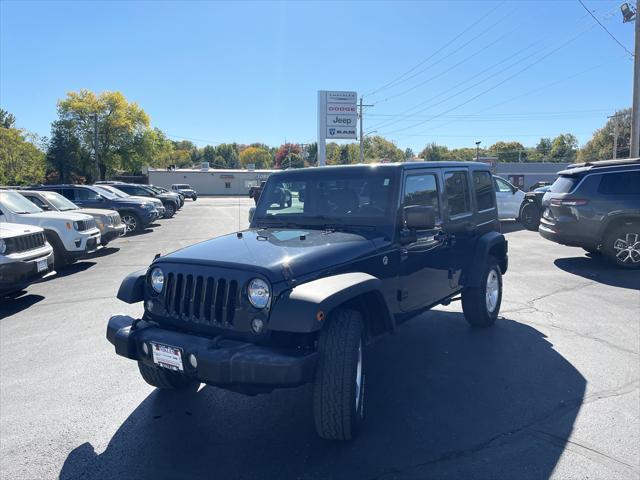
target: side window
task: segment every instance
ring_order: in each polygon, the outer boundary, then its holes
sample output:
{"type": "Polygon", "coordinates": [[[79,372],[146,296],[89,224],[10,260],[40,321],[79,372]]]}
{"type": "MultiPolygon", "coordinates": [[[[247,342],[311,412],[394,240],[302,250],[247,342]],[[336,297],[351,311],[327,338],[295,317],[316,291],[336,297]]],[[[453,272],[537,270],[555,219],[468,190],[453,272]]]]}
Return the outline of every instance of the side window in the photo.
{"type": "Polygon", "coordinates": [[[445,190],[448,202],[449,217],[453,217],[471,212],[471,206],[467,172],[465,171],[458,171],[445,173],[445,190]]]}
{"type": "Polygon", "coordinates": [[[83,188],[75,188],[77,189],[73,189],[73,190],[75,194],[75,198],[76,200],[85,201],[92,201],[97,199],[99,195],[91,190],[83,188]]]}
{"type": "Polygon", "coordinates": [[[433,207],[436,211],[437,216],[441,216],[439,207],[437,183],[435,175],[431,174],[422,174],[420,175],[411,175],[406,177],[405,184],[404,205],[409,206],[416,205],[433,207]]]}
{"type": "Polygon", "coordinates": [[[76,200],[74,193],[76,189],[66,188],[62,188],[64,189],[58,189],[50,190],[62,195],[66,198],[72,201],[76,200]]]}
{"type": "Polygon", "coordinates": [[[495,206],[492,181],[492,177],[490,173],[485,171],[475,171],[473,174],[473,181],[478,211],[489,210],[495,206]]]}
{"type": "Polygon", "coordinates": [[[507,182],[499,178],[495,177],[494,178],[495,182],[496,192],[507,192],[512,193],[513,191],[511,185],[507,182]]]}
{"type": "Polygon", "coordinates": [[[630,172],[610,173],[602,175],[598,189],[598,193],[613,195],[636,195],[640,194],[640,171],[635,172],[630,172]]]}

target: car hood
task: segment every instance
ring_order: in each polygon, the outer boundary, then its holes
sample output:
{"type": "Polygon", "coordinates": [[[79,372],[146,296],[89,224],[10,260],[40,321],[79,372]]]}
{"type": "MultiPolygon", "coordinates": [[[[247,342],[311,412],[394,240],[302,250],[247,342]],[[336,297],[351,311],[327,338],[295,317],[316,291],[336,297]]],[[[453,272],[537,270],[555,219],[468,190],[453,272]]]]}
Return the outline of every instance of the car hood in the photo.
{"type": "Polygon", "coordinates": [[[80,213],[81,213],[93,216],[109,216],[117,214],[117,211],[113,210],[106,209],[86,208],[82,208],[80,209],[75,212],[80,213]]]}
{"type": "Polygon", "coordinates": [[[152,199],[144,197],[128,197],[124,198],[113,199],[113,203],[117,205],[126,205],[124,206],[132,205],[136,205],[138,206],[143,203],[153,203],[152,199]]]}
{"type": "Polygon", "coordinates": [[[166,256],[158,258],[155,263],[188,263],[254,271],[268,277],[273,283],[290,277],[294,278],[303,276],[322,269],[349,262],[367,256],[376,251],[375,237],[383,235],[376,235],[305,229],[250,229],[237,234],[232,234],[205,241],[177,251],[166,256]]]}
{"type": "Polygon", "coordinates": [[[67,222],[92,220],[92,216],[72,211],[59,212],[55,211],[45,211],[37,213],[23,214],[19,215],[21,222],[31,225],[44,225],[51,221],[63,221],[67,222]]]}
{"type": "Polygon", "coordinates": [[[42,232],[42,229],[36,226],[19,224],[3,222],[0,225],[0,238],[4,239],[7,238],[33,233],[42,232]]]}

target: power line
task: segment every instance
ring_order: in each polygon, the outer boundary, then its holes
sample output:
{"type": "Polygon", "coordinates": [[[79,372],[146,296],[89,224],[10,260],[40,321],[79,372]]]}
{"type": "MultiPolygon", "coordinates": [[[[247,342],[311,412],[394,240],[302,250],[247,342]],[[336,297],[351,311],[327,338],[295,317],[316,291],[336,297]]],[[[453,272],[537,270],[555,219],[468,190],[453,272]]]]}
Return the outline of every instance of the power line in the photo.
{"type": "Polygon", "coordinates": [[[632,57],[635,55],[629,51],[599,20],[585,5],[582,0],[577,0],[580,4],[590,15],[610,37],[632,57]]]}
{"type": "Polygon", "coordinates": [[[448,42],[426,58],[402,74],[378,88],[364,95],[367,97],[374,95],[385,89],[403,82],[404,77],[411,73],[452,44],[494,12],[506,2],[506,0],[504,0],[461,32],[448,42]]]}

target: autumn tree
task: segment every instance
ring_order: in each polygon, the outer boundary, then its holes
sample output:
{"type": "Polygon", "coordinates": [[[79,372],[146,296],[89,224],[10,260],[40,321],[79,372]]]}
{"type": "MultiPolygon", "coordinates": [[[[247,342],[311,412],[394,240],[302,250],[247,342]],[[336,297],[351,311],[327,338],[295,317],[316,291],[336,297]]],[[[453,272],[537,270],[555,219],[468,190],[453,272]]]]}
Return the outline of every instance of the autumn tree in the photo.
{"type": "Polygon", "coordinates": [[[594,161],[610,159],[613,157],[614,135],[617,132],[617,158],[627,158],[630,154],[631,114],[631,109],[629,108],[615,112],[615,115],[609,119],[603,127],[595,131],[592,137],[579,151],[577,157],[578,162],[594,161]]]}
{"type": "Polygon", "coordinates": [[[250,146],[242,150],[239,155],[239,160],[241,168],[246,168],[250,164],[254,164],[256,169],[263,169],[271,166],[272,158],[268,150],[261,147],[250,146]]]}
{"type": "Polygon", "coordinates": [[[26,131],[14,128],[15,118],[3,109],[0,120],[0,184],[19,185],[43,182],[45,173],[45,154],[34,144],[38,139],[26,131]],[[8,128],[3,125],[8,125],[8,128]]]}
{"type": "Polygon", "coordinates": [[[301,149],[300,145],[291,143],[285,143],[280,146],[277,151],[275,155],[275,168],[282,168],[286,166],[284,160],[289,154],[294,154],[301,155],[301,149]]]}

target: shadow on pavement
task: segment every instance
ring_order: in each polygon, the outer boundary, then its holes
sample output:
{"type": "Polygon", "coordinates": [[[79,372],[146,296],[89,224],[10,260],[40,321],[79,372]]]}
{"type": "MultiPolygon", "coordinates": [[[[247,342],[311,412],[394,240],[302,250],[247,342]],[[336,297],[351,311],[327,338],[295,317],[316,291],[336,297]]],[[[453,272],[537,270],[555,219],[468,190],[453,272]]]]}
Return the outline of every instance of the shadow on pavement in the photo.
{"type": "Polygon", "coordinates": [[[524,228],[519,222],[515,221],[501,221],[501,230],[503,234],[506,234],[524,230],[524,228]]]}
{"type": "Polygon", "coordinates": [[[631,270],[619,268],[610,263],[603,257],[599,255],[592,255],[588,254],[588,256],[555,259],[554,264],[563,271],[605,284],[616,287],[631,289],[640,290],[640,272],[637,270],[631,270]]]}
{"type": "MultiPolygon", "coordinates": [[[[112,437],[104,453],[97,454],[90,442],[79,445],[68,455],[60,473],[60,479],[119,478],[259,479],[308,478],[381,479],[404,478],[471,478],[540,479],[550,477],[570,435],[585,392],[585,378],[551,346],[543,334],[531,327],[509,320],[499,320],[493,329],[479,331],[469,328],[460,313],[434,312],[415,319],[393,336],[386,337],[368,347],[367,418],[360,436],[348,444],[323,441],[315,435],[311,410],[311,386],[278,391],[270,395],[247,397],[208,386],[190,395],[153,391],[129,416],[112,437]]],[[[106,404],[105,410],[118,407],[106,404]]]]}
{"type": "Polygon", "coordinates": [[[117,252],[120,251],[120,248],[111,246],[106,246],[99,250],[93,254],[92,253],[92,257],[101,257],[108,256],[117,252]]]}
{"type": "Polygon", "coordinates": [[[67,265],[56,270],[57,274],[44,280],[45,282],[50,281],[56,278],[60,278],[68,276],[79,272],[84,271],[96,265],[96,262],[88,261],[79,261],[74,263],[67,265]]]}
{"type": "Polygon", "coordinates": [[[5,297],[0,296],[0,320],[6,318],[22,311],[43,300],[46,298],[40,295],[28,294],[24,290],[5,297]]]}

